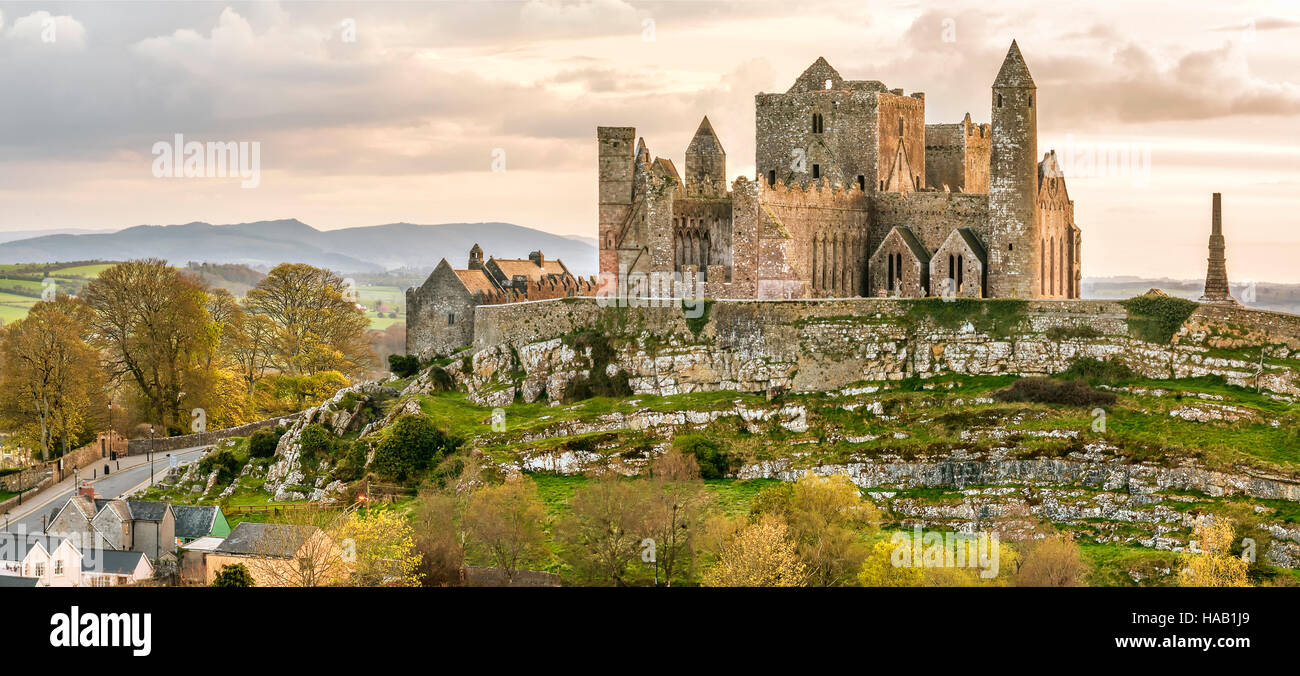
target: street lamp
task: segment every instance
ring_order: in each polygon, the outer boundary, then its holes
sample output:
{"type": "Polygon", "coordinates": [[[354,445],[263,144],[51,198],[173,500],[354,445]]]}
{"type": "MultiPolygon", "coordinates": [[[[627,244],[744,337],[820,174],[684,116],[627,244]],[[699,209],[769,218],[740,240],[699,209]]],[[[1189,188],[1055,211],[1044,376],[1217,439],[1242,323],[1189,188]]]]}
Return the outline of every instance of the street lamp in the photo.
{"type": "Polygon", "coordinates": [[[154,450],[154,438],[155,430],[153,425],[150,425],[149,431],[150,435],[150,448],[148,454],[151,462],[154,450]]]}

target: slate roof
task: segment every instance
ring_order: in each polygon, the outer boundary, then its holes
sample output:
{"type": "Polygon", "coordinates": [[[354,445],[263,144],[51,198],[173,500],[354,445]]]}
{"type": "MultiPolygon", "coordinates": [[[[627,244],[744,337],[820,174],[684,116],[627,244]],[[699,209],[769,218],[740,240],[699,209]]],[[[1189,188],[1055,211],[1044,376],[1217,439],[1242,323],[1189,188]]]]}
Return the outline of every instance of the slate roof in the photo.
{"type": "Polygon", "coordinates": [[[985,248],[973,231],[969,228],[963,227],[955,230],[962,238],[966,243],[967,247],[975,254],[981,263],[987,263],[987,253],[985,248]]]}
{"type": "Polygon", "coordinates": [[[291,557],[295,555],[304,542],[318,529],[313,526],[304,526],[242,522],[236,526],[215,551],[219,554],[291,557]]]}
{"type": "Polygon", "coordinates": [[[172,507],[175,520],[175,536],[182,538],[199,538],[210,534],[219,508],[214,505],[201,506],[193,505],[176,505],[172,507]]]}
{"type": "Polygon", "coordinates": [[[36,587],[41,579],[34,577],[16,576],[6,575],[0,575],[0,588],[15,588],[36,587]]]}
{"type": "Polygon", "coordinates": [[[139,552],[96,549],[83,556],[81,568],[83,572],[129,575],[135,572],[139,565],[141,559],[145,558],[144,554],[139,552]]]}
{"type": "Polygon", "coordinates": [[[929,253],[910,229],[906,226],[895,226],[892,230],[897,232],[916,258],[923,264],[928,264],[931,257],[929,253]]]}
{"type": "Polygon", "coordinates": [[[169,505],[163,502],[126,501],[120,500],[96,499],[94,503],[97,510],[102,510],[106,504],[124,518],[128,520],[153,521],[162,521],[169,505]]]}

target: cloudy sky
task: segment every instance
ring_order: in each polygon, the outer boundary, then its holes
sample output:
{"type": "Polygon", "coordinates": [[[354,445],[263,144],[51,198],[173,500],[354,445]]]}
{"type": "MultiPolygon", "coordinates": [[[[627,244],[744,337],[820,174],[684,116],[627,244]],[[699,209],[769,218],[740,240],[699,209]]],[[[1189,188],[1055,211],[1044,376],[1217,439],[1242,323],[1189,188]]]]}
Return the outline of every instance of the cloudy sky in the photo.
{"type": "Polygon", "coordinates": [[[981,2],[746,1],[645,3],[620,0],[531,0],[527,2],[87,3],[0,3],[0,230],[103,228],[202,221],[221,223],[296,217],[321,229],[395,222],[507,221],[569,235],[595,236],[595,125],[635,125],[653,153],[681,163],[685,147],[701,116],[708,114],[726,149],[730,176],[753,175],[753,95],[783,90],[820,55],[848,79],[869,79],[927,94],[927,122],[989,121],[988,88],[1012,38],[1017,38],[1040,91],[1039,149],[1068,153],[1065,172],[1084,238],[1084,276],[1132,274],[1197,278],[1204,274],[1211,192],[1223,192],[1230,275],[1234,278],[1300,283],[1300,5],[1291,0],[1208,3],[1122,1],[1069,4],[988,0],[981,2]],[[153,147],[179,133],[188,141],[243,141],[260,143],[260,184],[243,189],[239,178],[155,178],[153,147]]]}

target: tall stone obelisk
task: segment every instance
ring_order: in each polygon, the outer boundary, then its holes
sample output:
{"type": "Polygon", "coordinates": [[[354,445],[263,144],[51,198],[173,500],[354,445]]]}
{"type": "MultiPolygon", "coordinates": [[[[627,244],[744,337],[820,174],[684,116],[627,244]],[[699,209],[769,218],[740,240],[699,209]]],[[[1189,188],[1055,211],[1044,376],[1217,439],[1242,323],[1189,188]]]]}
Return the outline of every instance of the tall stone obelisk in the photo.
{"type": "Polygon", "coordinates": [[[1204,294],[1199,300],[1203,302],[1237,304],[1236,300],[1231,296],[1226,272],[1225,249],[1225,242],[1222,232],[1221,203],[1221,194],[1216,192],[1213,196],[1212,217],[1212,230],[1209,240],[1209,253],[1204,294]]]}

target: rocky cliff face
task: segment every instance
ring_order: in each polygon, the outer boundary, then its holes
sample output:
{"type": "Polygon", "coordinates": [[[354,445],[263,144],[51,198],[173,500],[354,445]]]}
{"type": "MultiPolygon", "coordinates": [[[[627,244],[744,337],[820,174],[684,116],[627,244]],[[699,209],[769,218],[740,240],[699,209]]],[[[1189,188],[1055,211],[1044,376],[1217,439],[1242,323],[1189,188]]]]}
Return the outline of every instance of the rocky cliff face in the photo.
{"type": "Polygon", "coordinates": [[[527,403],[542,397],[558,402],[576,376],[590,376],[593,368],[625,376],[633,394],[669,395],[686,392],[725,390],[743,392],[826,391],[854,383],[952,374],[981,375],[1045,375],[1062,372],[1081,357],[1122,362],[1140,375],[1156,378],[1184,378],[1221,375],[1229,384],[1255,386],[1284,396],[1300,396],[1300,378],[1291,366],[1293,352],[1284,345],[1273,345],[1265,368],[1248,358],[1216,351],[1208,344],[1218,336],[1210,319],[1196,316],[1195,331],[1185,331],[1171,344],[1149,343],[1130,337],[1124,309],[1117,304],[1088,301],[1041,302],[975,301],[966,318],[937,301],[868,300],[770,303],[752,302],[715,303],[695,327],[675,308],[599,308],[591,301],[574,299],[550,305],[534,303],[527,318],[510,316],[514,309],[480,311],[477,321],[498,320],[476,345],[469,372],[454,364],[458,382],[480,404],[496,406],[513,401],[517,393],[527,403]],[[573,336],[593,330],[601,337],[603,354],[576,345],[573,336]]]}

